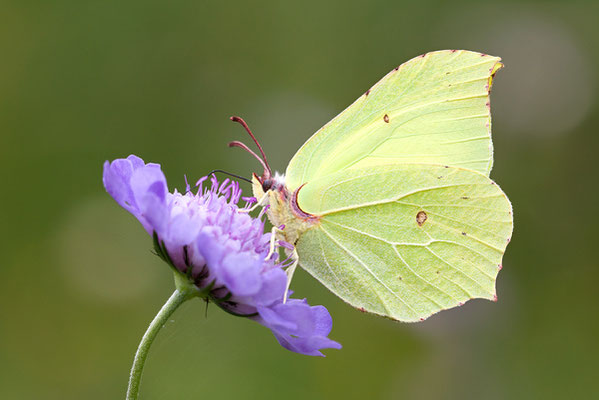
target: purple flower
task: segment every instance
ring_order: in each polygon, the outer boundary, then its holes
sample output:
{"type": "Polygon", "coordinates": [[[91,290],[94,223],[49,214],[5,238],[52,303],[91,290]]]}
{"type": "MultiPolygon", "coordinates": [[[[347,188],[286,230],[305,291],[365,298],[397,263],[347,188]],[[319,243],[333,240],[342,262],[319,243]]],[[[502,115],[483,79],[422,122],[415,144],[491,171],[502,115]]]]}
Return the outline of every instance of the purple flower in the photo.
{"type": "Polygon", "coordinates": [[[270,329],[282,346],[289,350],[308,355],[323,355],[319,350],[325,348],[341,348],[340,344],[327,338],[332,326],[332,319],[324,306],[310,307],[305,300],[291,299],[283,303],[287,277],[283,269],[285,262],[279,262],[277,250],[266,260],[270,247],[270,233],[264,234],[263,212],[258,218],[252,218],[246,210],[256,199],[245,199],[245,207],[240,210],[241,191],[237,182],[226,180],[219,184],[215,177],[210,178],[210,189],[203,187],[208,177],[201,178],[196,184],[197,190],[194,195],[188,184],[184,194],[176,192],[169,193],[165,177],[158,164],[146,163],[139,157],[132,155],[126,158],[104,163],[103,183],[108,193],[124,208],[136,217],[150,235],[154,238],[155,250],[175,271],[197,287],[199,295],[213,302],[226,311],[235,315],[249,317],[270,329]]]}

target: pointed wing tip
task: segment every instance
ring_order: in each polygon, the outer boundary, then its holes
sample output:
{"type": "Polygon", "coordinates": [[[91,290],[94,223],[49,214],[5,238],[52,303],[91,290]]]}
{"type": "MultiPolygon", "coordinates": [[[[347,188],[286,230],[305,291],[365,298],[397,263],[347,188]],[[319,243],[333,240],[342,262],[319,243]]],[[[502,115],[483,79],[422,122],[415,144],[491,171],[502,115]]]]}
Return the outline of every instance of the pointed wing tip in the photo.
{"type": "Polygon", "coordinates": [[[487,89],[488,93],[490,93],[495,75],[498,71],[504,67],[504,65],[500,60],[502,59],[498,58],[497,59],[496,63],[492,66],[489,72],[489,76],[488,80],[487,89]]]}
{"type": "Polygon", "coordinates": [[[409,63],[415,60],[437,55],[456,54],[460,56],[463,55],[468,55],[472,57],[488,58],[489,61],[493,60],[495,61],[489,70],[489,77],[487,89],[490,94],[493,79],[498,70],[502,69],[505,65],[501,61],[501,57],[493,56],[489,54],[475,51],[460,49],[447,49],[445,50],[440,50],[424,53],[418,56],[414,57],[405,63],[397,67],[390,72],[392,73],[400,69],[402,65],[409,63]]]}

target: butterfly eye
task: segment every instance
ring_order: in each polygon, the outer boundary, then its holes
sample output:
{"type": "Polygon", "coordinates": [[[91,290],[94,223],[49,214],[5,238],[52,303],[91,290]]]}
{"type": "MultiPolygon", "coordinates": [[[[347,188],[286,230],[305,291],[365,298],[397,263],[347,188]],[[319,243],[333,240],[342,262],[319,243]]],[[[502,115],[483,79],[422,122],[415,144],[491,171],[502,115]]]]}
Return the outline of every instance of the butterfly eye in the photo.
{"type": "Polygon", "coordinates": [[[264,192],[266,192],[272,188],[273,184],[273,183],[272,179],[265,179],[262,183],[262,188],[264,192]]]}

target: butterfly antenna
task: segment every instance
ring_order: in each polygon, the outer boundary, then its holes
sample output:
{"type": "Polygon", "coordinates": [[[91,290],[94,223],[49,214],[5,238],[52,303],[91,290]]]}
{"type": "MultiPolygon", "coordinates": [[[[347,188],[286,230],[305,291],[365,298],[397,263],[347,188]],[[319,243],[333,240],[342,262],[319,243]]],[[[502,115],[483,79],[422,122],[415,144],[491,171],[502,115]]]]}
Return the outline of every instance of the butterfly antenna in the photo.
{"type": "Polygon", "coordinates": [[[262,163],[266,170],[268,170],[269,174],[272,174],[271,170],[269,165],[265,154],[261,146],[251,131],[249,127],[245,121],[240,117],[236,116],[231,116],[230,119],[235,122],[241,124],[257,146],[264,162],[262,163]]]}
{"type": "Polygon", "coordinates": [[[241,176],[219,169],[214,169],[207,174],[207,176],[209,176],[215,173],[222,173],[230,176],[247,182],[252,183],[252,181],[251,180],[241,176]]]}
{"type": "Polygon", "coordinates": [[[247,147],[244,143],[237,141],[233,141],[228,144],[229,147],[237,147],[241,148],[249,153],[254,157],[260,162],[264,169],[264,173],[269,175],[268,176],[269,178],[271,173],[269,167],[257,154],[247,147]]]}

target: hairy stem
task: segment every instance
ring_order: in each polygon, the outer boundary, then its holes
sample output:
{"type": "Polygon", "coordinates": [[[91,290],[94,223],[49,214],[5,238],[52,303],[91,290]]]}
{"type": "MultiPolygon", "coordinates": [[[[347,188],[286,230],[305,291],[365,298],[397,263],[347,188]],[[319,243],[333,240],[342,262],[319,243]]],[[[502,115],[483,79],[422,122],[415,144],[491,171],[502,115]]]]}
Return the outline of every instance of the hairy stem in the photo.
{"type": "Polygon", "coordinates": [[[166,323],[170,317],[179,306],[187,300],[194,297],[195,293],[190,288],[182,287],[178,287],[163,306],[150,324],[141,341],[138,347],[131,370],[130,375],[127,393],[126,400],[137,400],[139,391],[142,374],[144,366],[150,347],[160,330],[166,323]]]}

